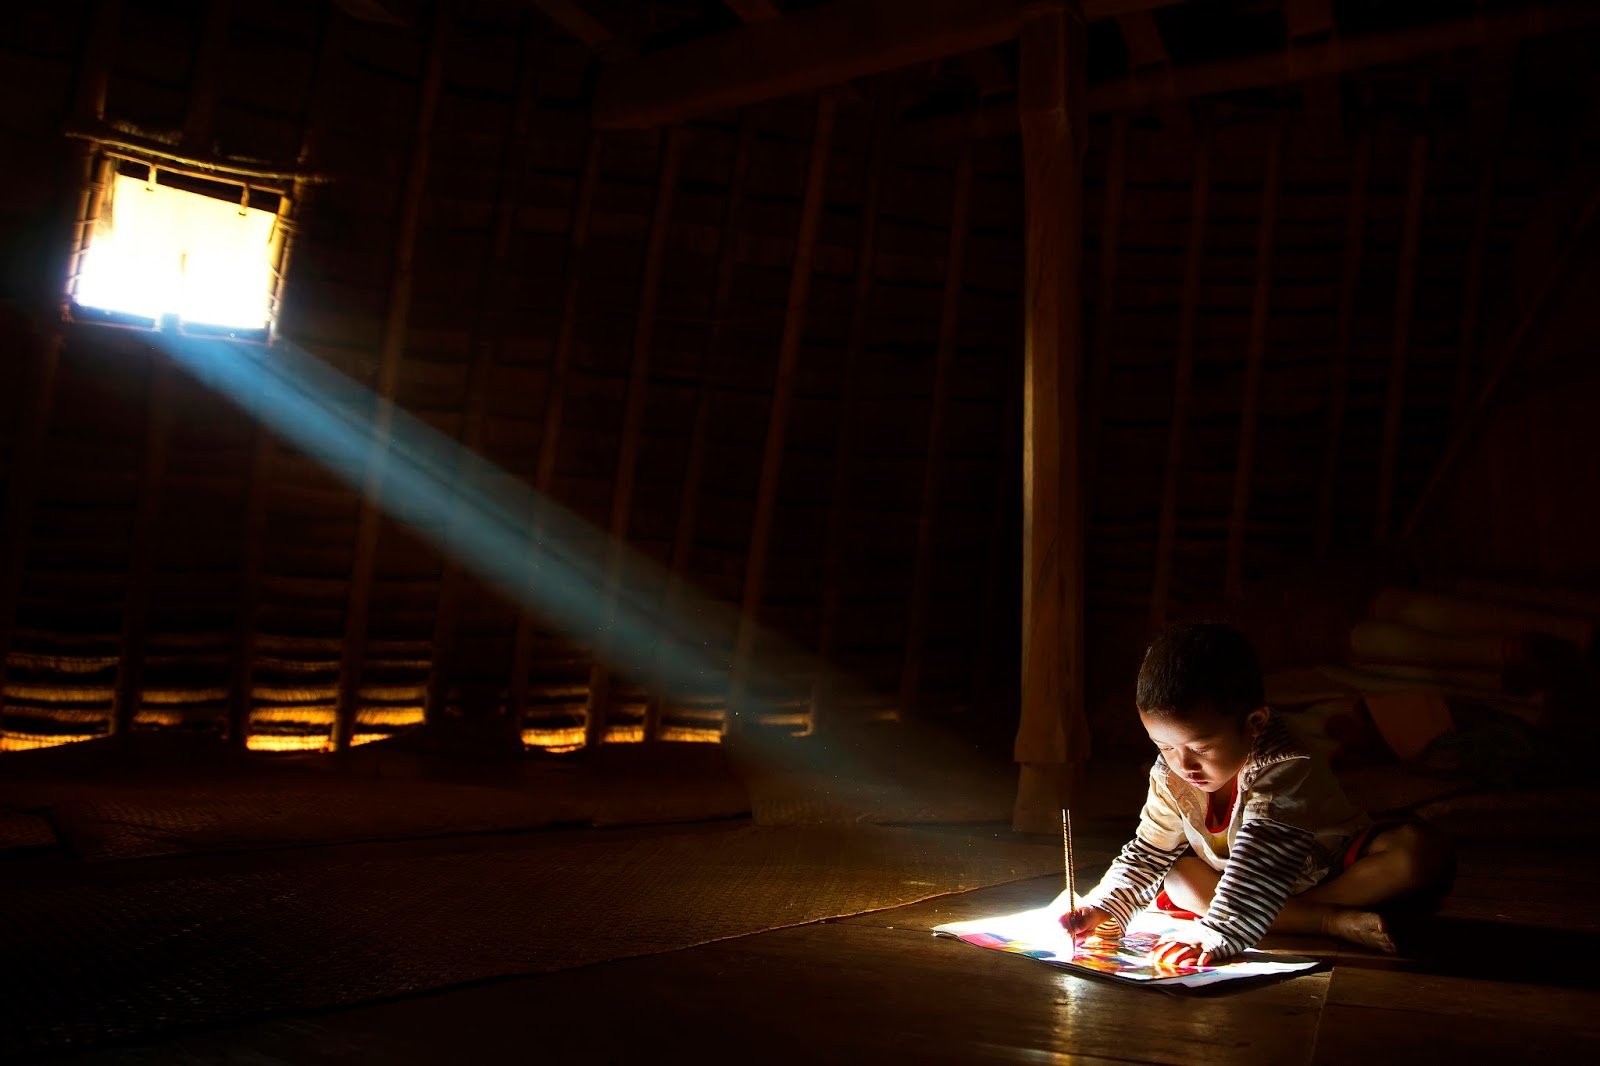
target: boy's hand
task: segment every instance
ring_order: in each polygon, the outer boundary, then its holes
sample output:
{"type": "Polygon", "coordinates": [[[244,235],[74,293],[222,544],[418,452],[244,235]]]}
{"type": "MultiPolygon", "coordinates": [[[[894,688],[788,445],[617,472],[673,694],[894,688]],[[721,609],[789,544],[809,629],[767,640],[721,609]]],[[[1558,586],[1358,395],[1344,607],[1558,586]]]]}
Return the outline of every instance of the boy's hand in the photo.
{"type": "Polygon", "coordinates": [[[1101,924],[1110,920],[1111,916],[1099,907],[1091,906],[1080,906],[1062,915],[1059,920],[1063,928],[1076,945],[1093,933],[1101,924]]]}
{"type": "Polygon", "coordinates": [[[1214,960],[1211,952],[1204,951],[1198,944],[1176,940],[1164,940],[1158,942],[1151,948],[1150,957],[1154,965],[1163,968],[1177,970],[1201,968],[1212,964],[1214,960]]]}

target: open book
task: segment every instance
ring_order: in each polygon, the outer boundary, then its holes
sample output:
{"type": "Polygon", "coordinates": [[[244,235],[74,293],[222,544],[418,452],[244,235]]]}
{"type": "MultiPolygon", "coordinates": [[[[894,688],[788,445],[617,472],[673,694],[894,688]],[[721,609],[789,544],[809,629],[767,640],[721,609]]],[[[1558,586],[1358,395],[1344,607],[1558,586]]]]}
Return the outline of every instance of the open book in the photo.
{"type": "Polygon", "coordinates": [[[1153,966],[1148,951],[1158,940],[1179,936],[1193,929],[1193,924],[1149,909],[1138,914],[1121,939],[1091,938],[1074,946],[1059,924],[1060,910],[1054,906],[937,926],[933,933],[956,938],[972,945],[1027,957],[1057,967],[1130,982],[1172,987],[1194,988],[1235,979],[1286,976],[1317,968],[1319,959],[1249,950],[1216,965],[1178,970],[1153,966]]]}

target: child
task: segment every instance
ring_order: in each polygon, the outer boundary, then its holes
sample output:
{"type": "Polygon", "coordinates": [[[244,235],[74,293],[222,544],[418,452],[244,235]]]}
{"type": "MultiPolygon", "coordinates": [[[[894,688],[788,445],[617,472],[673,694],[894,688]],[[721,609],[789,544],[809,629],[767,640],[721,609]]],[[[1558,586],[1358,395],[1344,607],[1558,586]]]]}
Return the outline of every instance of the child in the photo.
{"type": "Polygon", "coordinates": [[[1454,871],[1451,849],[1439,833],[1420,822],[1375,823],[1349,802],[1325,763],[1308,755],[1266,703],[1256,652],[1241,632],[1224,624],[1194,624],[1167,629],[1149,647],[1138,676],[1136,701],[1141,721],[1158,749],[1139,826],[1095,889],[1060,920],[1075,941],[1108,923],[1106,934],[1124,927],[1153,896],[1159,909],[1198,919],[1193,937],[1160,943],[1151,951],[1157,962],[1175,967],[1210,964],[1250,948],[1267,932],[1333,935],[1390,954],[1396,950],[1391,930],[1375,907],[1404,900],[1440,899],[1454,871]]]}

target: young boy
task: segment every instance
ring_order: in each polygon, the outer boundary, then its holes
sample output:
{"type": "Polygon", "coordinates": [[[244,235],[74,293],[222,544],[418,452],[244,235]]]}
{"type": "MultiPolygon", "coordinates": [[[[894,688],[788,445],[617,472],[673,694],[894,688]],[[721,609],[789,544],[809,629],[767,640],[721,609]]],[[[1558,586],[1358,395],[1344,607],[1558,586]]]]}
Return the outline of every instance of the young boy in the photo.
{"type": "Polygon", "coordinates": [[[1147,651],[1138,677],[1136,699],[1140,720],[1158,749],[1139,826],[1095,889],[1060,920],[1075,941],[1098,930],[1114,935],[1153,897],[1161,910],[1198,917],[1195,936],[1160,943],[1151,951],[1157,962],[1177,968],[1220,961],[1254,945],[1266,932],[1333,935],[1390,954],[1397,949],[1378,905],[1441,898],[1453,874],[1453,854],[1441,834],[1420,822],[1375,823],[1348,801],[1326,764],[1309,756],[1266,703],[1256,651],[1239,631],[1225,624],[1177,625],[1160,634],[1147,651]]]}

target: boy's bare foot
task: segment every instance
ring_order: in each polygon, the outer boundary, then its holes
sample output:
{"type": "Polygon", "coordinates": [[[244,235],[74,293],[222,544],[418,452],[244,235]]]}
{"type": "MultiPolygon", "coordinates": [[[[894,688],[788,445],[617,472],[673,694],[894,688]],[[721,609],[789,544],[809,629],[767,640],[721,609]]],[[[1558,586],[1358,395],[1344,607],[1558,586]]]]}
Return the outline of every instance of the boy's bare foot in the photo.
{"type": "Polygon", "coordinates": [[[1397,954],[1397,948],[1383,916],[1376,912],[1359,910],[1352,908],[1337,908],[1327,917],[1326,932],[1341,939],[1387,954],[1397,954]]]}

